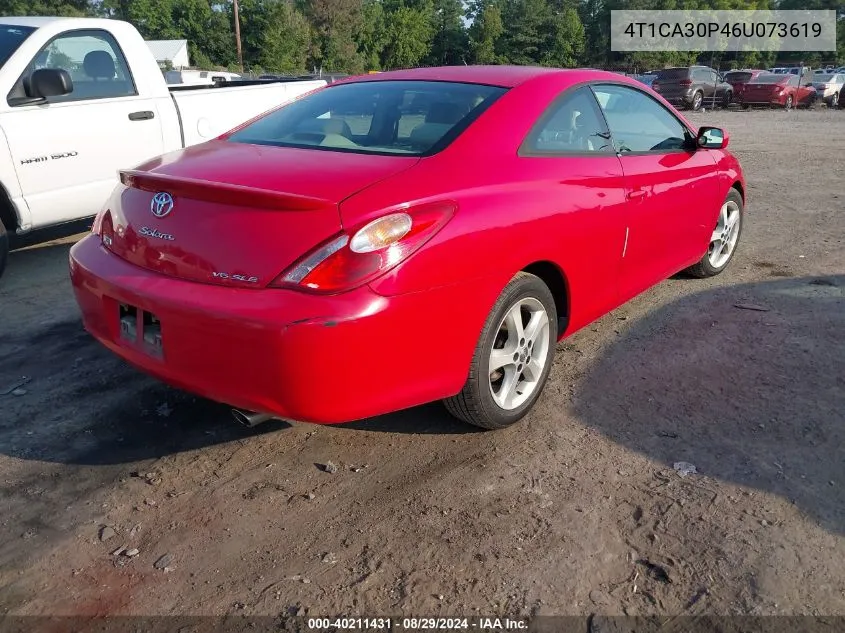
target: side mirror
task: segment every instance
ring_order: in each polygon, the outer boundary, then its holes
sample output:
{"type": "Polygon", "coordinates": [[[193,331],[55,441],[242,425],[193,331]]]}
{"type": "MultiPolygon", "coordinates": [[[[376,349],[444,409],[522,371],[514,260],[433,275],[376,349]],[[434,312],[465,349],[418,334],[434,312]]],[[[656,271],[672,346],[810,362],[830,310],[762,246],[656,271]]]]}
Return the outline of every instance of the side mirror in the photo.
{"type": "Polygon", "coordinates": [[[24,88],[27,96],[36,99],[59,96],[70,94],[73,90],[73,83],[70,75],[66,70],[51,68],[42,68],[34,71],[24,82],[24,88]]]}
{"type": "Polygon", "coordinates": [[[727,147],[729,139],[728,135],[723,129],[714,127],[705,127],[700,127],[696,141],[697,147],[705,149],[723,149],[727,147]]]}

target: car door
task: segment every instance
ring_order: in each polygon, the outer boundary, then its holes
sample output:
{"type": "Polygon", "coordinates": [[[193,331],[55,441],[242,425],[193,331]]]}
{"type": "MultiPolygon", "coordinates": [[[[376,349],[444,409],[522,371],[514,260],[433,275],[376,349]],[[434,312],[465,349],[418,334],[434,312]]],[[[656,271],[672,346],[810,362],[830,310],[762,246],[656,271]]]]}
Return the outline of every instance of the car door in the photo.
{"type": "Polygon", "coordinates": [[[537,211],[550,218],[544,233],[536,237],[536,245],[545,244],[555,260],[566,273],[569,296],[581,298],[572,302],[568,330],[578,329],[619,304],[618,282],[625,239],[626,198],[621,163],[613,147],[605,121],[589,87],[583,86],[564,92],[552,102],[527,135],[519,151],[520,172],[530,180],[524,185],[523,204],[538,205],[537,211]]]}
{"type": "Polygon", "coordinates": [[[140,96],[123,53],[112,35],[103,29],[70,30],[52,39],[38,54],[18,81],[8,97],[10,107],[3,115],[0,124],[7,137],[23,195],[31,212],[33,228],[89,216],[98,212],[117,182],[117,169],[130,167],[162,153],[164,148],[155,100],[140,96]],[[73,88],[70,94],[48,98],[45,103],[16,105],[15,96],[24,96],[23,82],[30,73],[42,67],[62,68],[72,76],[73,88]]]}
{"type": "Polygon", "coordinates": [[[692,133],[672,112],[646,93],[632,86],[613,84],[598,84],[592,86],[606,119],[624,174],[628,201],[626,218],[627,234],[620,278],[620,296],[625,300],[697,261],[706,251],[720,208],[716,162],[710,152],[696,149],[692,133]]]}

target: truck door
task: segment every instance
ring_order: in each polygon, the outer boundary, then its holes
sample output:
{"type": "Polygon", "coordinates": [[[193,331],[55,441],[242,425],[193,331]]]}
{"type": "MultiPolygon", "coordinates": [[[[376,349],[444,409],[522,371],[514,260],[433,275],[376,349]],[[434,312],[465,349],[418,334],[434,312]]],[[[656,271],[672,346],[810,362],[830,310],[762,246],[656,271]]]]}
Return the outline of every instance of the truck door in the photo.
{"type": "Polygon", "coordinates": [[[70,73],[73,83],[73,92],[36,104],[13,105],[0,116],[0,124],[7,138],[23,196],[30,209],[33,228],[90,216],[98,212],[117,183],[117,170],[132,167],[164,151],[160,122],[157,118],[156,100],[140,95],[124,55],[113,35],[102,29],[85,29],[64,32],[47,43],[35,57],[9,95],[23,94],[23,82],[30,73],[44,67],[61,68],[70,73]]]}

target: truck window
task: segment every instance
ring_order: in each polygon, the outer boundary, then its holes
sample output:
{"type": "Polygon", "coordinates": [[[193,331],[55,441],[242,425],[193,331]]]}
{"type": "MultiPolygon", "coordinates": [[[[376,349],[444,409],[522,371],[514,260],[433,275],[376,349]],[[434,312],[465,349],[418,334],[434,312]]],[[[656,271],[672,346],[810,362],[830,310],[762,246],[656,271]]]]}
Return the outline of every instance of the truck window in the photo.
{"type": "Polygon", "coordinates": [[[35,29],[30,27],[26,27],[13,25],[0,25],[0,66],[1,68],[23,42],[35,29]]]}
{"type": "Polygon", "coordinates": [[[66,70],[72,76],[73,88],[71,94],[49,98],[48,102],[61,102],[120,97],[137,95],[137,91],[125,58],[113,37],[107,32],[101,30],[69,31],[52,40],[38,53],[26,73],[30,73],[41,68],[53,68],[66,70]]]}

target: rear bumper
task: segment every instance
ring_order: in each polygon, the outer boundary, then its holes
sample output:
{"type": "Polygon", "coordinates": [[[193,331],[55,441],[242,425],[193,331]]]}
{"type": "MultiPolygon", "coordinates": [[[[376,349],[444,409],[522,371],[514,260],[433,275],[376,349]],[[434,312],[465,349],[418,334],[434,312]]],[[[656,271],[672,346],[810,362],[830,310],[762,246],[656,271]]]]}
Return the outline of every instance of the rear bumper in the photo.
{"type": "Polygon", "coordinates": [[[661,94],[670,104],[688,106],[692,105],[693,101],[694,91],[690,90],[683,93],[671,93],[668,95],[658,91],[658,94],[661,94]]]}
{"type": "Polygon", "coordinates": [[[320,423],[339,423],[394,411],[453,395],[462,388],[482,325],[498,292],[493,281],[443,287],[423,292],[390,297],[380,296],[366,286],[334,297],[318,296],[287,290],[229,288],[173,279],[133,266],[104,249],[93,234],[76,244],[70,252],[71,279],[86,329],[101,343],[133,365],[171,385],[232,406],[276,415],[283,418],[320,423]],[[121,302],[151,313],[160,319],[163,359],[149,355],[141,345],[121,338],[118,312],[121,302]]]}

